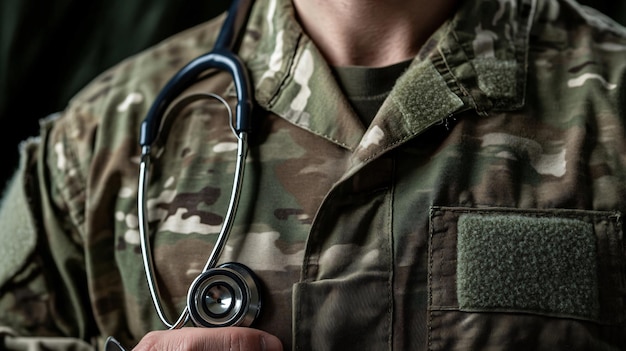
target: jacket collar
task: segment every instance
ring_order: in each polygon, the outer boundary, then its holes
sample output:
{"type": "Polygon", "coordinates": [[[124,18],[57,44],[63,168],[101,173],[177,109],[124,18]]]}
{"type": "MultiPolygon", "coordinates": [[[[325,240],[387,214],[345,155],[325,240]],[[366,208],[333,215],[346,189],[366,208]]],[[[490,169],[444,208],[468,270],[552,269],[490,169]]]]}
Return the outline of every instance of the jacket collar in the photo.
{"type": "Polygon", "coordinates": [[[359,159],[370,158],[446,119],[458,111],[472,109],[483,115],[492,110],[513,110],[524,105],[529,34],[536,0],[496,0],[464,1],[456,15],[438,29],[415,58],[409,68],[399,80],[371,125],[366,129],[355,115],[344,97],[323,57],[298,23],[290,0],[268,0],[255,4],[241,54],[249,67],[256,89],[255,98],[260,106],[299,126],[353,151],[361,150],[359,159]]]}

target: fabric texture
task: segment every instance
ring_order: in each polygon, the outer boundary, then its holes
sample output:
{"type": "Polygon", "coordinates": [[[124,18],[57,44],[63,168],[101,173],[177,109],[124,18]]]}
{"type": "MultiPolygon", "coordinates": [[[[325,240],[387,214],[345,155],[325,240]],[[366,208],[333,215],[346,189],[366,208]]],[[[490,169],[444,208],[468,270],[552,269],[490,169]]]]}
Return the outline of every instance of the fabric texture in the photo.
{"type": "Polygon", "coordinates": [[[0,282],[6,282],[21,269],[28,257],[33,253],[36,243],[36,237],[35,226],[32,220],[24,187],[24,178],[17,176],[11,180],[3,197],[7,202],[2,204],[0,208],[0,222],[4,225],[2,231],[0,231],[0,242],[5,244],[0,245],[0,267],[4,267],[0,272],[0,282]]]}
{"type": "MultiPolygon", "coordinates": [[[[433,34],[395,85],[368,126],[364,126],[341,91],[318,49],[300,28],[290,0],[256,1],[239,53],[250,73],[256,101],[244,187],[233,230],[219,262],[239,261],[254,271],[263,284],[264,308],[254,326],[279,336],[286,350],[623,350],[626,346],[624,256],[621,216],[626,210],[626,115],[626,30],[614,22],[569,0],[464,1],[455,15],[433,34]],[[457,293],[457,215],[439,214],[438,205],[464,209],[534,212],[591,224],[596,243],[598,297],[589,308],[598,311],[597,318],[537,314],[535,309],[460,311],[457,293]]],[[[38,245],[16,273],[7,272],[0,293],[0,324],[6,329],[5,345],[49,345],[25,340],[49,337],[65,338],[54,346],[63,351],[89,344],[98,349],[109,334],[130,347],[150,330],[164,329],[153,308],[143,272],[138,233],[139,132],[143,118],[163,85],[186,63],[211,49],[224,16],[173,37],[107,70],[75,96],[61,115],[41,121],[40,137],[23,150],[25,194],[9,191],[5,207],[19,197],[28,197],[38,245]]],[[[225,215],[236,161],[235,144],[226,109],[215,99],[203,99],[165,114],[165,128],[152,148],[152,165],[147,195],[147,214],[156,269],[167,315],[173,320],[185,304],[188,286],[201,271],[213,247],[225,215]]],[[[180,100],[211,91],[234,105],[234,90],[229,74],[210,71],[181,94],[180,100]]],[[[589,239],[588,225],[570,227],[589,239]]],[[[572,259],[562,247],[550,254],[572,259]]],[[[582,252],[591,253],[591,246],[579,242],[582,252]]],[[[584,277],[594,269],[585,266],[584,277]]],[[[575,291],[582,286],[568,282],[575,291]]]]}
{"type": "Polygon", "coordinates": [[[394,86],[396,81],[402,74],[411,61],[407,61],[383,67],[367,67],[353,66],[333,67],[333,71],[338,83],[346,97],[365,126],[369,125],[375,116],[380,107],[394,86]]]}

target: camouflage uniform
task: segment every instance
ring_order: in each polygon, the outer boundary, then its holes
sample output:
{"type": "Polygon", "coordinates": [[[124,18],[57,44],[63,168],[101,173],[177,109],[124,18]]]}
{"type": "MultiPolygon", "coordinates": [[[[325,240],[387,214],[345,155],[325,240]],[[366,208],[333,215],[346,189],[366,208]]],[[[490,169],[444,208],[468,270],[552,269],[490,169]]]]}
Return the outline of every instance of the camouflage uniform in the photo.
{"type": "MultiPolygon", "coordinates": [[[[233,232],[220,261],[240,261],[254,270],[263,282],[264,310],[256,326],[279,336],[288,350],[623,350],[626,346],[626,290],[621,215],[626,209],[626,81],[626,31],[603,16],[567,0],[487,0],[463,2],[457,15],[433,35],[398,81],[370,126],[363,126],[336,85],[328,65],[295,20],[290,0],[267,0],[256,4],[240,51],[256,87],[255,134],[251,136],[244,191],[233,232]]],[[[88,349],[110,334],[130,346],[152,329],[163,329],[149,298],[138,243],[137,201],[139,125],[159,89],[184,64],[211,48],[222,18],[183,33],[108,70],[76,96],[62,114],[41,122],[41,137],[24,143],[21,170],[9,189],[0,218],[2,225],[0,315],[6,348],[88,349]]],[[[148,194],[148,214],[158,277],[171,319],[182,309],[188,285],[201,270],[217,236],[229,197],[235,154],[226,111],[219,102],[209,99],[172,109],[166,117],[171,122],[157,144],[148,194]]],[[[210,71],[180,97],[214,91],[234,101],[230,76],[210,71]]]]}

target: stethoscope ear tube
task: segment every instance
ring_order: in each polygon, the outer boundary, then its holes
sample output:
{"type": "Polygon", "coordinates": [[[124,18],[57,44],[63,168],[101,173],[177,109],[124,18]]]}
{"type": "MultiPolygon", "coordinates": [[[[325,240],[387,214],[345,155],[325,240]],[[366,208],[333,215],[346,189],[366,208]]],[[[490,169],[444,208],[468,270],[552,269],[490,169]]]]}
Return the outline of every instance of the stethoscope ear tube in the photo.
{"type": "MultiPolygon", "coordinates": [[[[144,268],[150,293],[154,306],[161,321],[170,329],[178,329],[185,325],[190,317],[190,305],[186,306],[175,323],[171,324],[166,316],[162,305],[154,268],[154,264],[148,231],[147,189],[150,177],[150,146],[143,146],[145,153],[141,155],[138,198],[139,236],[144,268]]],[[[204,274],[215,267],[228,238],[233,225],[236,211],[238,207],[245,170],[245,162],[248,150],[246,133],[239,133],[237,136],[238,142],[235,172],[233,178],[233,184],[229,203],[220,232],[202,272],[204,274]]],[[[208,93],[205,97],[217,98],[225,104],[224,100],[208,93]]],[[[234,319],[229,322],[242,323],[234,319]]],[[[195,318],[201,320],[203,318],[195,318]]]]}

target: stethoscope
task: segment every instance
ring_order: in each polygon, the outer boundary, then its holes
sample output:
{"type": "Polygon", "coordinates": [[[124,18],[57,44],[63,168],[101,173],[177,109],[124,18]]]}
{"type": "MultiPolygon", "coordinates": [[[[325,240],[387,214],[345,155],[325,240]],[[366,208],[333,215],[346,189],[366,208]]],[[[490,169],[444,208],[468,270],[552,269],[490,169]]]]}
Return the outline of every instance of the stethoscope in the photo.
{"type": "MultiPolygon", "coordinates": [[[[261,307],[261,296],[259,282],[250,269],[242,264],[233,261],[216,266],[217,262],[226,243],[232,227],[240,196],[248,147],[247,138],[251,128],[251,115],[253,104],[251,86],[247,71],[241,59],[234,53],[242,33],[238,33],[244,26],[251,8],[253,0],[233,0],[212,51],[193,60],[180,70],[166,85],[157,96],[141,125],[140,134],[141,157],[139,174],[138,197],[138,209],[140,242],[143,264],[152,301],[160,320],[168,329],[180,329],[190,321],[194,326],[211,327],[238,326],[250,326],[259,315],[261,307]],[[228,72],[232,77],[237,95],[236,113],[234,117],[229,106],[223,98],[214,94],[202,94],[201,97],[216,99],[227,107],[231,128],[237,139],[237,158],[230,200],[219,235],[202,271],[192,282],[188,291],[186,305],[175,322],[171,323],[164,311],[154,269],[154,264],[148,231],[147,204],[146,194],[148,185],[152,146],[156,142],[163,127],[163,116],[177,96],[199,79],[200,75],[210,69],[218,69],[228,72]]],[[[123,346],[110,336],[105,343],[105,351],[124,350],[123,346]]]]}

